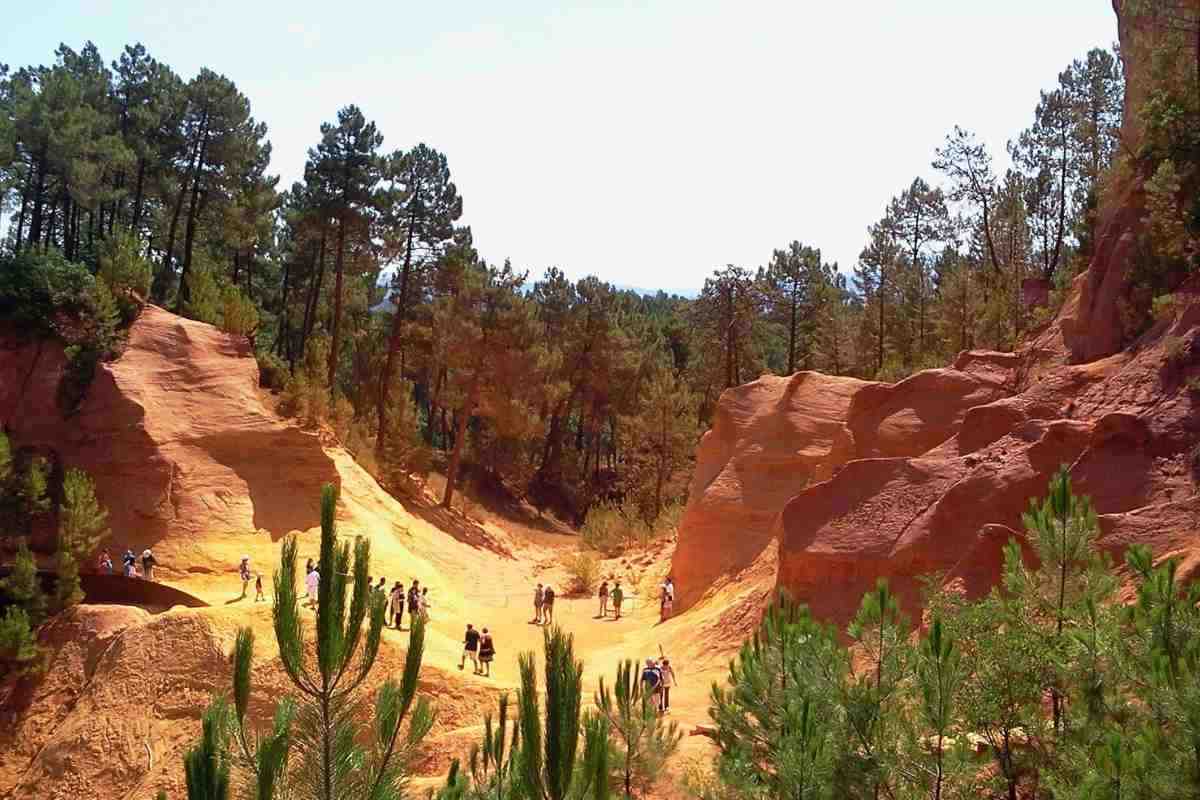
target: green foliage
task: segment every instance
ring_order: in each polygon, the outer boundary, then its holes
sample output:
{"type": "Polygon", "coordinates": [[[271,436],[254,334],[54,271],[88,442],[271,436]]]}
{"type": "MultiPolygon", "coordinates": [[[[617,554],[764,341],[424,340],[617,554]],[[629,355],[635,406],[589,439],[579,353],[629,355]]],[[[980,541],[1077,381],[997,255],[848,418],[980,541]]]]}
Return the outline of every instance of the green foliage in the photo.
{"type": "Polygon", "coordinates": [[[298,695],[279,699],[270,731],[256,734],[247,729],[254,637],[247,629],[238,633],[233,656],[233,712],[220,698],[213,706],[214,729],[221,729],[209,742],[209,730],[189,756],[188,771],[191,776],[194,758],[204,786],[228,786],[229,763],[239,781],[244,776],[255,798],[286,797],[301,789],[319,800],[365,799],[382,800],[402,798],[419,745],[434,723],[433,712],[426,699],[416,695],[424,646],[424,622],[416,621],[411,632],[404,669],[399,681],[387,680],[378,689],[371,726],[361,726],[362,699],[359,691],[376,661],[384,622],[386,599],[369,587],[370,543],[360,538],[353,543],[337,541],[336,521],[337,490],[329,484],[322,491],[320,576],[314,639],[308,643],[297,590],[297,543],[294,537],[285,541],[274,581],[273,622],[281,663],[298,695]]]}
{"type": "Polygon", "coordinates": [[[45,621],[47,614],[47,599],[43,593],[38,575],[36,562],[24,539],[21,539],[9,575],[0,581],[0,591],[16,606],[27,612],[29,624],[35,628],[45,621]]]}
{"type": "Polygon", "coordinates": [[[239,335],[251,335],[259,326],[259,315],[255,304],[248,298],[235,286],[230,285],[224,287],[221,293],[221,329],[228,333],[239,335]]]}
{"type": "Polygon", "coordinates": [[[193,267],[188,278],[188,289],[189,297],[184,307],[183,311],[186,316],[213,325],[220,324],[224,301],[222,291],[211,269],[207,264],[200,262],[193,267]]]}
{"type": "Polygon", "coordinates": [[[624,661],[619,665],[613,688],[609,689],[602,678],[594,701],[613,733],[611,762],[614,776],[623,787],[625,797],[633,798],[635,788],[641,793],[647,792],[661,772],[666,761],[676,750],[682,735],[675,723],[666,724],[658,713],[653,696],[646,694],[640,676],[640,665],[632,661],[624,661]]]}
{"type": "Polygon", "coordinates": [[[259,370],[259,383],[260,387],[276,392],[283,390],[291,379],[290,369],[285,362],[273,353],[256,352],[256,358],[259,370]]]}
{"type": "Polygon", "coordinates": [[[103,241],[97,251],[97,276],[113,294],[119,307],[123,323],[127,325],[135,319],[149,295],[152,273],[151,263],[141,256],[139,239],[128,232],[118,232],[103,241]]]}
{"type": "Polygon", "coordinates": [[[608,775],[609,729],[606,721],[598,717],[585,717],[582,712],[582,685],[583,663],[575,660],[572,636],[555,627],[544,632],[544,714],[539,708],[539,693],[534,653],[524,653],[519,658],[521,684],[517,700],[520,723],[520,755],[518,759],[522,789],[531,800],[581,800],[585,798],[607,798],[608,775]],[[583,753],[579,753],[582,739],[583,753]]]}
{"type": "Polygon", "coordinates": [[[809,798],[829,797],[835,758],[835,733],[846,716],[836,699],[849,668],[849,660],[837,642],[833,630],[814,621],[805,606],[797,606],[781,595],[768,611],[752,639],[744,645],[731,665],[727,689],[713,685],[709,713],[715,725],[718,751],[718,773],[722,781],[740,797],[782,797],[809,798]]]}
{"type": "Polygon", "coordinates": [[[1176,296],[1172,294],[1163,294],[1154,297],[1152,301],[1152,316],[1157,321],[1172,320],[1177,312],[1176,296]]]}
{"type": "Polygon", "coordinates": [[[0,613],[0,677],[25,674],[36,666],[39,653],[29,614],[25,609],[17,606],[9,606],[0,613]]]}
{"type": "Polygon", "coordinates": [[[227,800],[230,796],[230,764],[228,754],[228,708],[224,700],[218,699],[211,704],[202,717],[202,732],[200,741],[186,753],[184,761],[188,800],[227,800]]]}
{"type": "Polygon", "coordinates": [[[569,595],[575,595],[590,596],[596,587],[600,572],[600,563],[596,557],[585,552],[577,552],[563,557],[562,564],[567,573],[568,581],[565,592],[569,595]]]}
{"type": "Polygon", "coordinates": [[[68,261],[56,249],[43,252],[24,252],[16,256],[0,257],[0,319],[14,323],[19,330],[51,335],[56,332],[56,312],[87,320],[94,313],[93,277],[84,265],[68,261]]]}
{"type": "Polygon", "coordinates": [[[660,537],[675,534],[684,506],[676,502],[666,504],[657,518],[651,523],[646,522],[639,508],[630,502],[605,501],[591,507],[580,529],[581,538],[587,547],[609,556],[618,554],[627,550],[646,545],[660,537]]]}
{"type": "Polygon", "coordinates": [[[94,483],[85,470],[71,468],[65,471],[62,488],[62,501],[59,511],[59,549],[71,554],[81,561],[90,557],[108,534],[108,513],[96,498],[94,483]]]}

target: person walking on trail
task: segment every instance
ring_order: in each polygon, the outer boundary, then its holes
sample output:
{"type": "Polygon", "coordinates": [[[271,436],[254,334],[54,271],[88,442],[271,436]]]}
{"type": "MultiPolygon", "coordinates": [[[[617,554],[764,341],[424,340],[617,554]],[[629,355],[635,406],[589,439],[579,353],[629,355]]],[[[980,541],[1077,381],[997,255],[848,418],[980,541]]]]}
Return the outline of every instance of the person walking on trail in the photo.
{"type": "Polygon", "coordinates": [[[136,561],[136,557],[134,553],[131,549],[127,549],[122,558],[123,564],[123,573],[125,577],[134,577],[136,561]]]}
{"type": "Polygon", "coordinates": [[[153,580],[153,572],[157,562],[150,549],[148,548],[143,551],[141,558],[144,576],[146,580],[153,580]]]}
{"type": "Polygon", "coordinates": [[[479,659],[484,668],[483,676],[490,677],[490,664],[494,658],[495,650],[492,637],[486,626],[482,631],[479,650],[479,659]]]}
{"type": "Polygon", "coordinates": [[[616,582],[612,591],[611,596],[615,619],[619,620],[621,616],[621,608],[624,597],[624,595],[619,582],[616,582]]]}
{"type": "Polygon", "coordinates": [[[396,581],[390,593],[389,606],[389,625],[393,625],[398,630],[402,630],[402,619],[404,610],[405,596],[404,587],[400,581],[396,581]]]}
{"type": "Polygon", "coordinates": [[[419,583],[415,578],[408,592],[407,600],[408,612],[410,616],[410,626],[414,623],[418,616],[420,601],[420,592],[419,583]]]}
{"type": "Polygon", "coordinates": [[[599,611],[599,618],[603,618],[607,617],[608,609],[609,589],[607,581],[603,581],[599,588],[599,592],[598,594],[600,606],[599,611]]]}
{"type": "Polygon", "coordinates": [[[544,598],[545,591],[542,584],[538,582],[534,596],[534,604],[535,616],[531,623],[535,624],[541,624],[543,620],[544,598]]]}
{"type": "Polygon", "coordinates": [[[670,707],[670,689],[678,683],[675,673],[668,658],[662,657],[659,667],[661,676],[661,701],[660,710],[664,713],[669,713],[670,707]]]}
{"type": "Polygon", "coordinates": [[[674,596],[674,587],[672,579],[669,575],[665,580],[661,587],[660,608],[660,622],[664,622],[671,617],[673,608],[674,596]]]}
{"type": "Polygon", "coordinates": [[[386,592],[386,577],[381,576],[377,584],[372,588],[376,591],[381,592],[386,592]]]}
{"type": "Polygon", "coordinates": [[[472,624],[467,624],[464,640],[464,651],[459,666],[460,670],[464,669],[465,663],[468,658],[471,660],[474,666],[474,673],[479,675],[479,667],[478,654],[480,639],[480,633],[474,629],[472,624]]]}
{"type": "Polygon", "coordinates": [[[114,570],[112,559],[108,551],[104,550],[100,557],[98,566],[101,573],[105,574],[112,575],[114,570]]]}
{"type": "Polygon", "coordinates": [[[422,620],[427,621],[429,618],[429,612],[430,602],[428,598],[428,587],[423,588],[419,597],[418,610],[422,620]]]}
{"type": "Polygon", "coordinates": [[[251,577],[251,573],[249,560],[249,556],[243,556],[240,563],[239,569],[239,573],[242,583],[242,597],[247,596],[248,587],[251,577]]]}
{"type": "Polygon", "coordinates": [[[314,566],[314,568],[310,571],[306,577],[306,585],[309,607],[315,607],[318,599],[320,577],[318,568],[314,566]]]}
{"type": "Polygon", "coordinates": [[[263,590],[262,574],[257,572],[255,585],[256,593],[255,602],[265,601],[263,590]]]}
{"type": "Polygon", "coordinates": [[[661,701],[660,694],[662,686],[662,674],[658,666],[652,658],[647,658],[642,673],[643,695],[648,702],[652,702],[656,710],[661,709],[661,701]]]}
{"type": "Polygon", "coordinates": [[[548,625],[553,623],[555,595],[554,590],[548,586],[545,589],[543,600],[543,624],[548,625]]]}

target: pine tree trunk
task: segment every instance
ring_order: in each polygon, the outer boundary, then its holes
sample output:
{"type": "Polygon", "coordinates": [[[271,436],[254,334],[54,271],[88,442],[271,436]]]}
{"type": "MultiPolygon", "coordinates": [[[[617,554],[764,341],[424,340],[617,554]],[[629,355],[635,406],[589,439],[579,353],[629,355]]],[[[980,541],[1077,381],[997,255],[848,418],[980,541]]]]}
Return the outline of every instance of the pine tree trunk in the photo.
{"type": "Polygon", "coordinates": [[[448,465],[446,477],[446,487],[442,503],[443,507],[450,510],[451,506],[460,468],[467,424],[477,402],[478,390],[478,370],[468,393],[468,401],[457,415],[454,445],[448,465]]]}
{"type": "Polygon", "coordinates": [[[388,343],[388,349],[384,372],[381,378],[378,400],[377,413],[379,422],[376,444],[377,451],[382,452],[386,445],[387,429],[387,413],[391,384],[395,378],[396,362],[402,343],[404,317],[406,313],[408,286],[410,278],[414,245],[416,215],[415,211],[410,213],[404,265],[402,269],[400,285],[388,343]]]}
{"type": "Polygon", "coordinates": [[[185,233],[184,255],[180,279],[180,285],[176,305],[176,313],[182,313],[186,305],[190,300],[190,287],[188,281],[191,268],[195,235],[198,221],[201,190],[201,179],[207,153],[208,133],[206,128],[196,165],[190,200],[185,233]]]}
{"type": "Polygon", "coordinates": [[[317,260],[317,273],[310,282],[309,296],[306,303],[305,315],[302,326],[299,354],[302,358],[306,351],[307,341],[315,324],[315,319],[317,306],[323,281],[326,245],[325,231],[323,226],[319,247],[319,256],[317,260]]]}
{"type": "Polygon", "coordinates": [[[29,176],[27,176],[24,187],[22,191],[22,197],[21,206],[18,218],[18,223],[14,245],[14,253],[19,254],[21,249],[24,227],[27,211],[29,196],[29,176]]]}
{"type": "Polygon", "coordinates": [[[31,217],[29,239],[30,245],[36,248],[41,239],[43,231],[43,209],[46,175],[46,149],[44,145],[34,165],[34,172],[36,176],[35,187],[33,198],[34,202],[31,217]]]}
{"type": "Polygon", "coordinates": [[[343,300],[343,282],[345,239],[345,221],[344,215],[339,218],[335,256],[335,281],[334,304],[331,337],[331,346],[328,365],[328,380],[331,400],[336,392],[336,373],[340,352],[341,323],[343,300]]]}
{"type": "Polygon", "coordinates": [[[135,194],[131,229],[136,232],[140,226],[143,210],[144,186],[144,180],[146,168],[146,160],[143,158],[139,158],[138,173],[135,188],[135,194]]]}
{"type": "Polygon", "coordinates": [[[796,338],[798,303],[797,294],[798,290],[797,281],[793,280],[791,296],[790,309],[789,341],[788,354],[788,362],[787,373],[789,376],[795,373],[796,351],[796,338]]]}

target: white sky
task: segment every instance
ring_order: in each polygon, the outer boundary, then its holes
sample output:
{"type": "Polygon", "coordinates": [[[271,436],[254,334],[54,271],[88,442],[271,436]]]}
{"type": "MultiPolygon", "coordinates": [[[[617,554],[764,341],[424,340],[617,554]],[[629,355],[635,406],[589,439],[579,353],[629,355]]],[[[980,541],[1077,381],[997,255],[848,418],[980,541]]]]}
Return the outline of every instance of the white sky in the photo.
{"type": "Polygon", "coordinates": [[[91,38],[111,62],[125,43],[139,41],[188,79],[204,64],[227,75],[250,97],[256,117],[267,122],[283,187],[301,175],[306,152],[341,105],[356,103],[380,126],[388,150],[424,141],[446,153],[480,251],[490,260],[509,258],[535,275],[555,264],[575,278],[591,272],[618,284],[692,290],[724,262],[756,267],[793,238],[814,245],[849,270],[886,202],[918,175],[936,179],[928,164],[946,132],[956,123],[977,131],[1002,160],[1004,142],[1029,123],[1039,89],[1050,86],[1070,60],[1117,38],[1110,0],[892,0],[756,2],[691,1],[566,3],[543,0],[360,3],[154,2],[125,3],[45,2],[7,16],[0,38],[0,60],[15,65],[50,62],[59,40],[76,47],[91,38]]]}

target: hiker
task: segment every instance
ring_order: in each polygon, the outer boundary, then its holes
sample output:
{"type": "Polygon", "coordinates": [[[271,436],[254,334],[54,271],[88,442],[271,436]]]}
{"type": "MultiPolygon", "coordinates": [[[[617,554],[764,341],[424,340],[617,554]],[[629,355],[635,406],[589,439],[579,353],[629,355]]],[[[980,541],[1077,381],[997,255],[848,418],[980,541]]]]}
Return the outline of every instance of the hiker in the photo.
{"type": "Polygon", "coordinates": [[[244,555],[241,560],[239,568],[239,574],[242,581],[242,597],[246,596],[250,579],[251,579],[251,573],[248,555],[244,555]]]}
{"type": "Polygon", "coordinates": [[[101,555],[99,561],[99,571],[105,574],[112,575],[113,573],[113,563],[110,555],[108,551],[104,550],[101,555]]]}
{"type": "Polygon", "coordinates": [[[400,581],[396,581],[390,593],[389,608],[390,613],[389,624],[393,624],[397,630],[401,630],[402,619],[404,610],[404,604],[405,598],[404,587],[400,581]]]}
{"type": "Polygon", "coordinates": [[[479,659],[485,669],[484,676],[490,677],[490,664],[494,658],[495,652],[494,644],[491,636],[487,628],[483,628],[480,642],[479,659]]]}
{"type": "Polygon", "coordinates": [[[599,617],[603,618],[607,617],[608,609],[609,589],[607,581],[603,581],[599,589],[599,598],[600,606],[599,617]]]}
{"type": "Polygon", "coordinates": [[[157,562],[149,548],[143,551],[141,558],[144,576],[146,580],[153,580],[153,571],[157,562]]]}
{"type": "Polygon", "coordinates": [[[122,558],[124,568],[123,573],[125,577],[135,577],[136,556],[131,549],[127,549],[122,558]]]}
{"type": "Polygon", "coordinates": [[[381,576],[378,582],[378,584],[373,587],[375,591],[386,592],[386,577],[381,576]]]}
{"type": "Polygon", "coordinates": [[[311,608],[316,606],[319,590],[319,585],[320,577],[318,568],[315,565],[312,570],[306,576],[306,581],[307,597],[310,599],[308,604],[311,608]]]}
{"type": "Polygon", "coordinates": [[[467,623],[464,641],[464,649],[462,657],[460,660],[459,670],[463,669],[468,658],[473,662],[475,674],[479,674],[478,650],[479,648],[480,636],[479,632],[474,629],[472,624],[467,623]]]}
{"type": "Polygon", "coordinates": [[[661,586],[660,609],[660,622],[664,622],[671,617],[673,607],[674,595],[674,588],[672,580],[669,575],[661,586]]]}
{"type": "Polygon", "coordinates": [[[429,612],[428,587],[423,588],[419,597],[418,610],[422,620],[427,621],[429,617],[429,612]]]}
{"type": "Polygon", "coordinates": [[[621,610],[621,606],[624,598],[624,594],[620,586],[619,580],[614,585],[611,595],[613,608],[616,620],[620,620],[621,610]]]}
{"type": "Polygon", "coordinates": [[[553,623],[553,612],[554,608],[555,594],[552,588],[548,586],[545,589],[543,600],[543,624],[549,625],[553,623]]]}
{"type": "Polygon", "coordinates": [[[656,710],[661,707],[660,693],[662,684],[662,674],[658,666],[652,658],[647,658],[642,673],[643,695],[646,700],[653,703],[656,710]]]}
{"type": "Polygon", "coordinates": [[[408,612],[410,616],[410,626],[414,625],[418,615],[420,602],[420,592],[419,583],[415,578],[408,592],[407,599],[408,612]]]}
{"type": "Polygon", "coordinates": [[[664,713],[668,713],[670,708],[669,696],[671,688],[678,683],[676,676],[668,658],[663,657],[659,665],[661,676],[661,701],[660,710],[664,713]]]}
{"type": "Polygon", "coordinates": [[[256,592],[255,602],[265,601],[263,590],[262,573],[256,573],[256,580],[255,584],[256,592]]]}
{"type": "Polygon", "coordinates": [[[544,594],[544,589],[542,584],[538,583],[535,590],[534,601],[535,616],[532,624],[541,624],[543,620],[544,594]]]}

